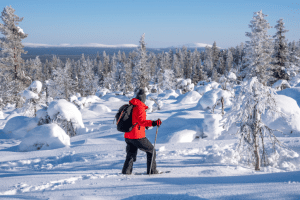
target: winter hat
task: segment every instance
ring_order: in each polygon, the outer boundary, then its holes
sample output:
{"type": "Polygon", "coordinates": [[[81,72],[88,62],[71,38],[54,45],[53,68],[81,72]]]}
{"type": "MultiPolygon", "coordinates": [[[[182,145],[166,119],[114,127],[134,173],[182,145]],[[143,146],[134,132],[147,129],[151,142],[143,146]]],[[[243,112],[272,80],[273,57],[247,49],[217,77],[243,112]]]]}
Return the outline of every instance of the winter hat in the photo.
{"type": "Polygon", "coordinates": [[[144,89],[139,89],[139,90],[136,96],[136,99],[138,99],[144,103],[145,103],[146,99],[146,94],[144,89]]]}

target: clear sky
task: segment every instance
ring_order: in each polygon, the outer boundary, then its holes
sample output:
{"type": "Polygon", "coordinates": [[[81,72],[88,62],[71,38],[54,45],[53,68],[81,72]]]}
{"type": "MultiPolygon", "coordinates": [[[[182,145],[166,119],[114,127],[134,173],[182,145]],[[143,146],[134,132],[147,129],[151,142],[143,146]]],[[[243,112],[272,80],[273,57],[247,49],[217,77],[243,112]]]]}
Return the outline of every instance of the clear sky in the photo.
{"type": "MultiPolygon", "coordinates": [[[[138,44],[141,35],[145,32],[145,41],[149,47],[163,47],[178,46],[190,43],[201,43],[212,44],[215,40],[217,45],[224,48],[232,47],[248,40],[244,33],[250,31],[248,26],[253,16],[253,12],[261,10],[268,15],[267,19],[271,26],[275,26],[278,19],[283,18],[286,26],[289,31],[286,35],[289,41],[300,39],[300,1],[292,0],[253,0],[249,1],[237,0],[124,0],[11,0],[0,0],[0,7],[1,11],[6,6],[10,5],[16,10],[15,14],[25,19],[19,25],[29,36],[22,42],[31,43],[38,43],[56,45],[64,43],[72,44],[81,44],[96,43],[109,45],[124,44],[138,44]]],[[[269,31],[270,36],[274,34],[274,29],[269,31]]]]}

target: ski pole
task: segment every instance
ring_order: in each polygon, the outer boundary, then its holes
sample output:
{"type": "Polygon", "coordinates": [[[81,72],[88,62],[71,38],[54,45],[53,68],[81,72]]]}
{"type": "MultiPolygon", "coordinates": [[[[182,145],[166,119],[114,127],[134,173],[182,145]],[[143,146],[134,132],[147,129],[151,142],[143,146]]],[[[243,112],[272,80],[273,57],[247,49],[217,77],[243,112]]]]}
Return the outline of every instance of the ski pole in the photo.
{"type": "Polygon", "coordinates": [[[155,147],[157,136],[158,131],[158,127],[157,125],[156,132],[155,141],[153,149],[153,150],[152,154],[153,152],[150,166],[149,177],[151,175],[152,163],[153,163],[154,155],[155,147]]]}

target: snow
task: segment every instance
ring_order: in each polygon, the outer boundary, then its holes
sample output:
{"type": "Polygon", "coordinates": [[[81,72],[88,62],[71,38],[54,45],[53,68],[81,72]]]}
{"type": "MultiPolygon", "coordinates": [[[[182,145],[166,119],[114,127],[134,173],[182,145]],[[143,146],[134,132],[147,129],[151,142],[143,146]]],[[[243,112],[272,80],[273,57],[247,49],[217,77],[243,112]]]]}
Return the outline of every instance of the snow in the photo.
{"type": "Polygon", "coordinates": [[[32,91],[37,91],[35,92],[40,93],[42,89],[42,83],[41,82],[36,80],[37,81],[33,81],[29,87],[27,88],[32,91]]]}
{"type": "Polygon", "coordinates": [[[212,109],[219,99],[220,100],[222,96],[224,99],[224,106],[227,107],[231,105],[231,101],[230,99],[232,96],[231,92],[227,91],[228,90],[223,90],[219,88],[217,89],[213,89],[205,93],[200,100],[198,104],[198,107],[201,109],[212,109]]]}
{"type": "Polygon", "coordinates": [[[6,134],[7,138],[15,139],[19,139],[24,137],[27,133],[28,132],[37,126],[38,122],[38,119],[36,118],[31,118],[23,116],[17,116],[8,120],[3,130],[4,133],[6,134]]]}
{"type": "Polygon", "coordinates": [[[291,88],[290,84],[285,80],[279,80],[275,82],[272,86],[272,88],[273,88],[278,91],[283,90],[281,89],[291,88]]]}
{"type": "Polygon", "coordinates": [[[174,90],[165,90],[164,92],[159,94],[158,97],[162,98],[163,99],[175,99],[180,95],[174,90]]]}
{"type": "Polygon", "coordinates": [[[227,76],[228,79],[232,80],[236,80],[237,79],[236,75],[232,72],[229,72],[227,76]]]}
{"type": "MultiPolygon", "coordinates": [[[[45,116],[49,111],[51,116],[58,114],[67,119],[80,121],[83,125],[91,131],[70,138],[55,124],[37,126],[37,118],[31,118],[20,116],[9,119],[0,119],[0,124],[7,128],[0,130],[0,198],[7,199],[131,199],[297,199],[300,195],[300,138],[295,131],[294,137],[286,137],[291,135],[277,135],[280,142],[288,148],[279,148],[272,152],[272,145],[266,146],[270,165],[257,172],[244,157],[238,155],[235,150],[238,140],[233,136],[229,138],[222,129],[220,108],[216,107],[215,114],[199,107],[200,102],[209,97],[208,93],[213,93],[217,99],[223,95],[226,102],[226,108],[230,108],[231,92],[221,90],[215,83],[213,88],[202,96],[195,91],[180,95],[176,92],[176,98],[174,91],[165,91],[160,94],[148,94],[153,98],[161,102],[164,106],[159,110],[147,113],[147,119],[154,120],[161,118],[163,124],[158,128],[156,148],[157,152],[157,164],[158,170],[172,172],[158,175],[122,175],[121,171],[126,155],[126,144],[122,133],[118,132],[113,121],[116,113],[120,106],[127,103],[132,97],[114,95],[113,93],[107,93],[79,111],[74,104],[64,100],[52,101],[48,109],[42,109],[37,112],[37,116],[45,116]],[[22,132],[23,138],[5,138],[1,137],[7,130],[22,132]],[[202,132],[208,137],[204,139],[195,137],[202,132]],[[97,113],[96,109],[112,111],[97,113]],[[187,103],[181,102],[185,99],[187,103]]],[[[290,116],[289,123],[283,122],[281,118],[276,119],[276,123],[283,129],[297,127],[299,108],[295,100],[282,94],[277,96],[276,103],[283,113],[290,116]]],[[[132,173],[144,173],[146,169],[146,154],[139,150],[132,173]]],[[[154,143],[156,127],[146,130],[146,135],[150,142],[154,143]]],[[[15,107],[11,106],[3,109],[4,117],[13,114],[15,107]]],[[[150,103],[155,104],[148,98],[146,104],[150,103]]],[[[285,92],[290,89],[286,89],[277,93],[285,92]]]]}
{"type": "Polygon", "coordinates": [[[70,138],[65,132],[65,131],[56,124],[52,123],[54,124],[46,124],[39,126],[36,127],[27,133],[23,139],[19,146],[19,150],[22,151],[46,150],[48,150],[65,147],[66,146],[70,146],[70,138]]]}
{"type": "Polygon", "coordinates": [[[91,107],[90,109],[95,112],[100,113],[112,112],[111,111],[111,109],[104,105],[98,104],[96,104],[92,106],[91,107]]]}
{"type": "Polygon", "coordinates": [[[293,98],[297,103],[300,108],[300,87],[295,87],[293,88],[288,88],[281,91],[278,91],[277,94],[282,95],[283,95],[293,98]]]}
{"type": "Polygon", "coordinates": [[[178,100],[179,103],[184,104],[188,104],[197,103],[201,97],[201,96],[198,92],[194,91],[190,91],[192,92],[188,92],[181,96],[178,100]]]}
{"type": "Polygon", "coordinates": [[[204,119],[203,132],[208,138],[209,139],[217,139],[221,134],[224,129],[221,126],[220,121],[222,118],[223,117],[219,114],[205,114],[204,119]]]}
{"type": "Polygon", "coordinates": [[[39,95],[38,94],[28,90],[24,90],[22,94],[22,96],[26,98],[27,99],[39,99],[39,95]]]}
{"type": "MultiPolygon", "coordinates": [[[[279,130],[283,132],[284,134],[294,136],[300,136],[300,122],[299,124],[300,118],[300,109],[295,100],[287,96],[283,95],[276,95],[275,98],[278,109],[282,114],[282,116],[276,116],[278,117],[264,115],[263,118],[264,123],[274,130],[279,130]],[[287,120],[284,119],[287,118],[287,120]],[[293,133],[292,135],[290,134],[293,133]]],[[[278,136],[282,133],[276,133],[277,137],[278,136]]]]}
{"type": "Polygon", "coordinates": [[[53,101],[51,102],[48,107],[47,112],[50,118],[53,119],[59,118],[62,119],[66,119],[67,121],[71,121],[75,129],[79,129],[84,128],[84,124],[83,124],[81,112],[79,111],[75,105],[63,99],[59,99],[61,100],[53,101]]]}

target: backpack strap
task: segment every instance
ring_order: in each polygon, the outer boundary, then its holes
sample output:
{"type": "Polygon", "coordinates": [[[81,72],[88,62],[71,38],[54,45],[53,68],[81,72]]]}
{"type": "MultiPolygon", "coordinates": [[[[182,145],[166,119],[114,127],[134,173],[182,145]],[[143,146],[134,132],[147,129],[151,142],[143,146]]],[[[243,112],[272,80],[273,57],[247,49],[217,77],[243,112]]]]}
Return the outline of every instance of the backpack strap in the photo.
{"type": "Polygon", "coordinates": [[[135,123],[134,125],[129,128],[129,131],[133,131],[131,130],[139,123],[135,123]]]}
{"type": "Polygon", "coordinates": [[[123,116],[124,111],[124,109],[121,113],[117,122],[116,125],[118,125],[118,123],[119,123],[122,116],[123,116]]]}

